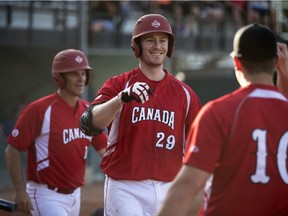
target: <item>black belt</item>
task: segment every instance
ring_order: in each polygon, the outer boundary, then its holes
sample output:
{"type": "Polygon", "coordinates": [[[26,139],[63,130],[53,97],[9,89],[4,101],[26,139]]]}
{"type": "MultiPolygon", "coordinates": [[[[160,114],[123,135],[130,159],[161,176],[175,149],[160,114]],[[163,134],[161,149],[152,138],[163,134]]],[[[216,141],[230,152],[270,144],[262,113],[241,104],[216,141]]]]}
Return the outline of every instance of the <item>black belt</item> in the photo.
{"type": "Polygon", "coordinates": [[[53,190],[58,193],[65,194],[72,194],[75,190],[77,188],[61,188],[50,186],[48,184],[47,188],[48,186],[48,189],[53,190]]]}

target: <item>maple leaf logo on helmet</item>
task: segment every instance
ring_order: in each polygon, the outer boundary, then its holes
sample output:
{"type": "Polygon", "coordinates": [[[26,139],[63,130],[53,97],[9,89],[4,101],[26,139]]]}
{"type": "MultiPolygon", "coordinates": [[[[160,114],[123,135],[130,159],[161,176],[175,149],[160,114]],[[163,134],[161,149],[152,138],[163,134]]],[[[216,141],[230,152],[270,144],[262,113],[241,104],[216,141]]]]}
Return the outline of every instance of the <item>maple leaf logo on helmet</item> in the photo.
{"type": "Polygon", "coordinates": [[[83,62],[83,59],[79,56],[78,55],[75,59],[76,62],[81,63],[83,62]]]}
{"type": "Polygon", "coordinates": [[[87,71],[86,72],[86,80],[85,85],[87,85],[89,81],[90,77],[90,72],[92,69],[89,65],[89,64],[88,60],[86,56],[82,51],[74,49],[65,49],[56,54],[53,60],[52,67],[52,75],[53,79],[59,88],[64,88],[65,86],[65,81],[61,73],[66,73],[74,71],[83,70],[87,71]]]}
{"type": "Polygon", "coordinates": [[[152,26],[156,28],[157,28],[162,24],[156,20],[152,22],[151,25],[152,26]]]}

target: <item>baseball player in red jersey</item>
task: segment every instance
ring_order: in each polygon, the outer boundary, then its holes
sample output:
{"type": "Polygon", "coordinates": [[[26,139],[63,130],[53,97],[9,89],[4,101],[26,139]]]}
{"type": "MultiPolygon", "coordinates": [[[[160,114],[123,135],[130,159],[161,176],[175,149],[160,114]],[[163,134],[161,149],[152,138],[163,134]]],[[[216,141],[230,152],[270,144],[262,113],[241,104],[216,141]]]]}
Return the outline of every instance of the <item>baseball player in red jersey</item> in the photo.
{"type": "Polygon", "coordinates": [[[166,56],[171,57],[174,47],[174,38],[171,27],[166,18],[158,14],[149,14],[141,17],[137,22],[134,29],[132,39],[132,46],[135,56],[139,58],[139,66],[130,71],[111,78],[103,85],[89,109],[82,116],[80,126],[86,134],[96,134],[108,126],[109,132],[107,150],[101,163],[102,170],[106,175],[105,183],[104,206],[105,216],[111,216],[119,215],[124,216],[134,215],[143,216],[156,214],[170,184],[181,166],[184,152],[186,134],[192,121],[201,107],[198,97],[190,87],[178,80],[162,67],[166,56]]]}
{"type": "Polygon", "coordinates": [[[245,215],[262,216],[288,216],[288,164],[287,160],[288,138],[288,100],[273,84],[272,78],[274,70],[278,67],[278,73],[288,74],[288,54],[286,45],[278,43],[278,54],[276,39],[271,31],[267,27],[255,24],[251,24],[238,30],[234,38],[234,49],[233,56],[236,77],[241,87],[233,92],[206,104],[197,116],[188,135],[186,152],[183,167],[172,184],[159,216],[184,216],[196,195],[205,185],[205,201],[198,215],[213,216],[241,216],[245,215]]]}
{"type": "Polygon", "coordinates": [[[94,137],[88,136],[81,132],[79,128],[79,119],[90,103],[80,98],[89,80],[91,68],[84,53],[78,50],[70,49],[59,52],[54,58],[52,68],[52,75],[58,87],[57,92],[42,98],[30,104],[24,109],[16,123],[15,127],[8,139],[8,144],[6,152],[7,164],[16,194],[15,201],[17,205],[17,211],[25,212],[27,215],[56,216],[78,216],[80,212],[80,187],[84,184],[85,164],[88,148],[91,143],[101,156],[103,156],[107,141],[106,135],[102,133],[94,137]],[[27,183],[26,188],[21,173],[21,165],[20,152],[27,151],[27,167],[26,171],[27,183]]]}

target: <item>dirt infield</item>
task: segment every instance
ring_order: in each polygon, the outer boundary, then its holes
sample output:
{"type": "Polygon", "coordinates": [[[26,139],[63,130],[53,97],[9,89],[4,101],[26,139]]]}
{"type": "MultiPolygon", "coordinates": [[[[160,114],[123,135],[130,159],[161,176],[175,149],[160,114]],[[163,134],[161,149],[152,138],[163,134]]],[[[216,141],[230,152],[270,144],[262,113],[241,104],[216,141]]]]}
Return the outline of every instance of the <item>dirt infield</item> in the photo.
{"type": "MultiPolygon", "coordinates": [[[[103,186],[104,186],[103,182],[95,182],[88,185],[86,185],[82,188],[81,193],[81,211],[80,216],[90,216],[99,208],[103,208],[103,186]]],[[[14,192],[12,188],[10,187],[6,187],[4,188],[0,188],[0,198],[12,201],[14,200],[14,192]]],[[[0,210],[0,216],[20,216],[24,214],[16,213],[10,213],[0,210]]]]}

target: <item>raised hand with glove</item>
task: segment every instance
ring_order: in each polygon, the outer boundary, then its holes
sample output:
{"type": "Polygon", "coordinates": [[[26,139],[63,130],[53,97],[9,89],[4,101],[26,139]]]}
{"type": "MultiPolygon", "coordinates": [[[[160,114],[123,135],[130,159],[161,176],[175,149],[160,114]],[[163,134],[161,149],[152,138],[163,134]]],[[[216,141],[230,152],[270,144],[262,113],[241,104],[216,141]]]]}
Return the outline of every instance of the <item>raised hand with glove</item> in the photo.
{"type": "Polygon", "coordinates": [[[149,95],[153,95],[152,91],[148,85],[149,84],[147,84],[143,82],[136,82],[127,88],[122,91],[118,94],[118,100],[122,105],[131,101],[134,100],[138,102],[144,103],[148,101],[149,99],[149,95]]]}
{"type": "MultiPolygon", "coordinates": [[[[110,106],[110,103],[115,100],[111,100],[111,101],[105,104],[91,105],[82,115],[80,119],[80,123],[79,127],[84,134],[91,136],[97,135],[102,132],[103,128],[107,127],[115,117],[119,110],[119,107],[110,106]],[[92,111],[94,108],[94,114],[99,111],[103,114],[97,116],[99,117],[93,120],[93,115],[92,111]],[[100,128],[95,128],[94,124],[98,126],[100,128]],[[100,110],[105,110],[104,113],[100,110]]],[[[117,101],[122,105],[130,102],[133,100],[143,103],[147,102],[150,98],[148,97],[152,95],[152,91],[146,83],[142,82],[136,82],[130,86],[119,93],[117,97],[117,101]]]]}

